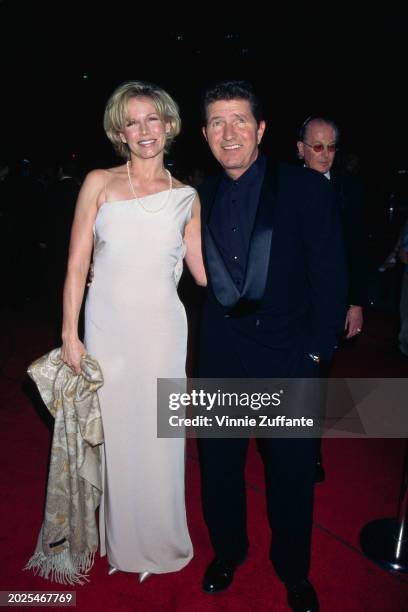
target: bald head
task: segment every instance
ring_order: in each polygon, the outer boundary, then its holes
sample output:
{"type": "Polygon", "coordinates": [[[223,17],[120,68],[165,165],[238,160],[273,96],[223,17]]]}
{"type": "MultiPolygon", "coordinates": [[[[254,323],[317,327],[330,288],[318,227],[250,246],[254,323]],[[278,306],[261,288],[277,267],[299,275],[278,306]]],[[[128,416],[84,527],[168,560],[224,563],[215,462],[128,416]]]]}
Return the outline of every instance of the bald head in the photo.
{"type": "Polygon", "coordinates": [[[299,157],[304,160],[305,166],[324,174],[330,171],[334,161],[336,152],[336,147],[338,140],[338,129],[334,122],[321,118],[317,117],[306,121],[303,125],[299,134],[299,138],[297,145],[299,157]]]}

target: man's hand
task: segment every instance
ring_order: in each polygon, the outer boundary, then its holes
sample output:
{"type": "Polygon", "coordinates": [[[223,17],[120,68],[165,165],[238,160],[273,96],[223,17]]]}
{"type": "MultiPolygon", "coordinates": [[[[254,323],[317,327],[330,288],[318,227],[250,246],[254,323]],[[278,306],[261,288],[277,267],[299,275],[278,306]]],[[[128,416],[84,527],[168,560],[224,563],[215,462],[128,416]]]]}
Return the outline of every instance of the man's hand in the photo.
{"type": "Polygon", "coordinates": [[[346,338],[349,339],[361,332],[363,325],[363,314],[362,307],[357,305],[351,305],[347,312],[345,323],[345,329],[347,333],[346,338]]]}

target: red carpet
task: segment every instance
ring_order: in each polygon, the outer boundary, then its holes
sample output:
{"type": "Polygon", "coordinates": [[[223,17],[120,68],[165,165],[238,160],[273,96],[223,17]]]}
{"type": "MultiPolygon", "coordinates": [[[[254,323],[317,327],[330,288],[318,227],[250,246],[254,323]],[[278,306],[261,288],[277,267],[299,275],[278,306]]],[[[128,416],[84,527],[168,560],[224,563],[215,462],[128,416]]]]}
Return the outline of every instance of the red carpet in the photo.
{"type": "MultiPolygon", "coordinates": [[[[187,482],[188,519],[196,555],[188,567],[178,573],[152,577],[140,586],[135,575],[120,573],[107,577],[107,560],[97,557],[89,584],[81,587],[65,587],[38,578],[22,569],[32,552],[42,517],[50,436],[49,421],[25,375],[26,366],[35,358],[54,347],[53,333],[49,326],[36,318],[8,316],[10,332],[1,337],[0,374],[1,462],[1,569],[0,590],[76,591],[78,610],[121,610],[155,612],[257,612],[286,610],[285,591],[268,561],[269,531],[266,516],[262,467],[255,446],[251,445],[247,469],[250,550],[248,560],[237,572],[233,585],[223,594],[208,596],[201,591],[202,572],[212,555],[200,507],[199,469],[194,440],[188,441],[187,482]]],[[[316,486],[316,499],[311,578],[319,594],[322,612],[408,612],[408,574],[389,573],[366,559],[359,547],[359,534],[362,527],[371,520],[396,515],[405,440],[326,439],[323,443],[326,482],[316,486]]],[[[366,331],[355,348],[338,351],[333,375],[400,377],[408,375],[408,366],[392,351],[395,330],[388,314],[371,312],[368,317],[366,331]]]]}

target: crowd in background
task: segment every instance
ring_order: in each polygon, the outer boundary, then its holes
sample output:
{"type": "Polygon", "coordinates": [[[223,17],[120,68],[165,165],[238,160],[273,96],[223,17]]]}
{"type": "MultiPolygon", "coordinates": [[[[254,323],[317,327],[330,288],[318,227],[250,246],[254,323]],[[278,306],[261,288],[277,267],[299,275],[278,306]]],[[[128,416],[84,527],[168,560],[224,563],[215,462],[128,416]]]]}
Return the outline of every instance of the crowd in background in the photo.
{"type": "MultiPolygon", "coordinates": [[[[71,226],[77,196],[84,176],[88,168],[81,163],[77,155],[73,154],[52,163],[39,164],[32,160],[22,158],[13,162],[4,159],[0,161],[0,246],[3,264],[3,306],[19,309],[31,301],[41,301],[45,306],[48,316],[59,322],[62,292],[71,226]]],[[[401,164],[390,174],[383,176],[384,192],[381,202],[374,202],[369,176],[361,177],[360,158],[355,152],[346,153],[341,152],[337,169],[343,176],[352,177],[361,183],[364,192],[363,215],[364,230],[367,238],[368,282],[367,306],[398,313],[404,269],[400,248],[403,227],[408,218],[408,164],[401,164]]],[[[186,167],[169,157],[167,163],[173,174],[187,184],[197,186],[205,179],[207,171],[205,164],[186,167]]],[[[186,274],[180,286],[180,291],[186,302],[196,303],[195,289],[186,274]]]]}

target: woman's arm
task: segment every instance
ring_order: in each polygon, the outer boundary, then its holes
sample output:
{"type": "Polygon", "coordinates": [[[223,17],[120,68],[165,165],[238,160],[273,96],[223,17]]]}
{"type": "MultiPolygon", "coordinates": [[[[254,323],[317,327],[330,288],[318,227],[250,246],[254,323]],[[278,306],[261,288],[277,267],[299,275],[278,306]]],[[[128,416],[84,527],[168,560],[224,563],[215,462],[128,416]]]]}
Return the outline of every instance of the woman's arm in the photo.
{"type": "Polygon", "coordinates": [[[63,301],[63,315],[61,359],[73,368],[78,375],[81,371],[80,362],[81,358],[87,351],[78,336],[78,323],[81,306],[83,299],[86,280],[89,268],[93,244],[93,227],[97,212],[98,199],[104,184],[104,173],[100,170],[95,170],[88,174],[83,184],[77,200],[74,218],[71,233],[67,270],[64,288],[63,301]]]}
{"type": "Polygon", "coordinates": [[[192,207],[192,216],[185,228],[184,240],[187,247],[185,259],[187,265],[197,284],[201,286],[207,286],[207,279],[203,261],[201,246],[201,235],[200,212],[200,201],[198,195],[196,195],[192,207]]]}

